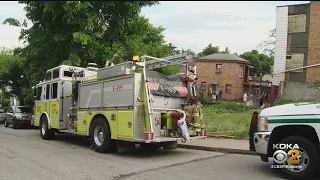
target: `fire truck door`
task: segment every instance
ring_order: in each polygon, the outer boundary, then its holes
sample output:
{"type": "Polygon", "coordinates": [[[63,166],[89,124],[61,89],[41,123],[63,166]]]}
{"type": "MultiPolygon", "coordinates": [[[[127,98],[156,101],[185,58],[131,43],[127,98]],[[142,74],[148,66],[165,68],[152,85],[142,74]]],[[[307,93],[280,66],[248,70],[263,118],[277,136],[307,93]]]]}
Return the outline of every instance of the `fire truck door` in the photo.
{"type": "Polygon", "coordinates": [[[50,119],[51,114],[50,109],[50,84],[46,84],[48,85],[45,85],[44,92],[45,92],[44,97],[44,102],[43,100],[44,104],[44,113],[45,111],[48,115],[50,119]]]}
{"type": "Polygon", "coordinates": [[[58,93],[58,83],[56,82],[51,84],[51,94],[49,104],[50,110],[49,108],[50,115],[51,127],[54,128],[59,128],[59,110],[58,93]]]}

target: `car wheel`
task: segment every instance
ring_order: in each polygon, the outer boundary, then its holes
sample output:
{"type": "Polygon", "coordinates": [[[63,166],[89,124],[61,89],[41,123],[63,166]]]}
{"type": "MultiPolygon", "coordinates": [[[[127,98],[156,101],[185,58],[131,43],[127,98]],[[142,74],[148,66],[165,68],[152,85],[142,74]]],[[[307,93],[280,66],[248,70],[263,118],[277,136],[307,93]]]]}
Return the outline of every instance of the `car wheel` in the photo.
{"type": "Polygon", "coordinates": [[[5,127],[9,127],[9,124],[6,120],[5,118],[4,125],[5,127]]]}
{"type": "Polygon", "coordinates": [[[42,118],[41,122],[40,123],[41,127],[40,125],[40,134],[42,138],[42,139],[47,140],[52,139],[54,137],[55,133],[56,132],[52,129],[49,129],[48,126],[48,120],[46,118],[42,118]]]}
{"type": "Polygon", "coordinates": [[[108,152],[114,152],[116,149],[116,145],[115,140],[112,140],[111,138],[111,134],[109,126],[106,119],[102,118],[97,118],[93,123],[90,130],[90,137],[92,144],[93,149],[97,152],[101,153],[108,152]]]}
{"type": "MultiPolygon", "coordinates": [[[[299,160],[299,164],[297,164],[300,168],[282,168],[281,171],[286,178],[294,180],[298,180],[311,179],[316,175],[318,164],[319,166],[318,159],[318,149],[316,145],[314,143],[307,139],[303,137],[299,136],[290,136],[280,141],[280,144],[293,144],[291,145],[297,144],[299,147],[300,154],[295,158],[299,160]]],[[[293,156],[289,156],[288,154],[288,158],[291,157],[295,157],[293,156]]],[[[285,162],[285,166],[289,163],[285,162]]]]}
{"type": "Polygon", "coordinates": [[[18,127],[16,122],[14,120],[12,121],[13,127],[13,129],[17,129],[17,127],[18,127]]]}

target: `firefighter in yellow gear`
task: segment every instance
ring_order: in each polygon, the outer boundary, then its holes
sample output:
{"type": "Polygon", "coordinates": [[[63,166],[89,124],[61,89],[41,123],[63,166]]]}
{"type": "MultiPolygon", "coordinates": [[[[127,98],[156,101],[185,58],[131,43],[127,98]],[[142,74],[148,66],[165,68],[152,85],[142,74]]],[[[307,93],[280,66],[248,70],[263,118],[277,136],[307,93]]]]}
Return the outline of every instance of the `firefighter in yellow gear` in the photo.
{"type": "Polygon", "coordinates": [[[193,97],[192,99],[191,97],[191,104],[189,108],[189,109],[192,119],[191,121],[193,126],[193,131],[198,134],[199,133],[201,132],[201,127],[200,112],[198,106],[199,108],[197,101],[197,99],[193,97]]]}
{"type": "Polygon", "coordinates": [[[193,124],[192,119],[191,113],[190,110],[190,105],[188,104],[184,107],[184,111],[186,114],[186,121],[191,124],[193,124]]]}
{"type": "Polygon", "coordinates": [[[200,125],[201,123],[200,127],[201,125],[201,131],[204,131],[205,127],[205,124],[203,116],[202,106],[201,102],[198,102],[197,104],[197,108],[199,113],[200,125]]]}
{"type": "Polygon", "coordinates": [[[108,61],[107,59],[105,67],[108,67],[113,66],[113,62],[112,64],[109,59],[108,61]]]}

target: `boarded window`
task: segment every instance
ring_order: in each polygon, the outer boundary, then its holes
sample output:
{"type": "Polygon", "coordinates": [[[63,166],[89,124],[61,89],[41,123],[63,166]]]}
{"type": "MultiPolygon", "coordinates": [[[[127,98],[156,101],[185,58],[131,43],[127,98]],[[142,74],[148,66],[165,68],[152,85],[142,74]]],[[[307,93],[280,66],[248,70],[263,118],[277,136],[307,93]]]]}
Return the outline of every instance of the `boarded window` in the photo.
{"type": "Polygon", "coordinates": [[[299,15],[294,15],[288,16],[288,33],[296,33],[305,32],[306,22],[306,14],[303,14],[299,15]]]}
{"type": "MultiPolygon", "coordinates": [[[[286,70],[289,70],[303,67],[304,59],[304,54],[302,53],[295,53],[293,54],[288,54],[286,57],[286,70]]],[[[290,71],[293,72],[303,72],[303,69],[298,69],[300,70],[290,71]]]]}
{"type": "Polygon", "coordinates": [[[231,84],[226,84],[226,93],[231,94],[232,86],[231,84]]]}
{"type": "Polygon", "coordinates": [[[58,94],[58,83],[53,83],[52,86],[52,92],[51,99],[56,99],[58,94]]]}
{"type": "Polygon", "coordinates": [[[46,98],[47,100],[51,97],[49,96],[50,94],[50,85],[49,83],[46,87],[46,98]]]}

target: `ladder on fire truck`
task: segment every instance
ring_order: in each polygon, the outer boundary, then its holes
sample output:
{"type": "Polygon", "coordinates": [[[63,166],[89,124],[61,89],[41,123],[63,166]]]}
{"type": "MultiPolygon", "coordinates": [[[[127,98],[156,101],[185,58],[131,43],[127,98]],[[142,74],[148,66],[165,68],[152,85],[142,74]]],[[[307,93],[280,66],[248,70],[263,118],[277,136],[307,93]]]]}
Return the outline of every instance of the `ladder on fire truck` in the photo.
{"type": "Polygon", "coordinates": [[[146,61],[146,68],[149,70],[156,69],[168,66],[175,65],[183,64],[193,60],[197,58],[199,56],[192,55],[188,55],[188,53],[184,53],[180,54],[169,56],[162,58],[157,58],[149,56],[143,56],[143,57],[152,59],[154,60],[146,61]]]}
{"type": "MultiPolygon", "coordinates": [[[[151,120],[152,120],[153,108],[151,97],[151,92],[149,86],[148,88],[148,83],[149,81],[146,75],[146,70],[151,70],[160,68],[173,65],[177,65],[186,64],[187,69],[188,67],[188,63],[193,60],[197,58],[198,58],[198,56],[192,55],[188,55],[188,53],[184,53],[180,54],[169,56],[162,58],[158,58],[150,56],[144,55],[146,56],[142,56],[142,60],[143,59],[149,58],[154,60],[145,61],[145,68],[143,68],[144,79],[146,83],[145,82],[145,87],[148,104],[148,111],[150,123],[152,123],[151,120]]],[[[153,131],[153,126],[150,126],[151,130],[152,133],[153,131]]],[[[186,75],[188,76],[188,72],[186,75]]]]}

